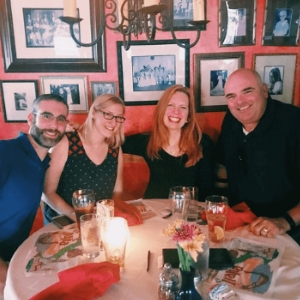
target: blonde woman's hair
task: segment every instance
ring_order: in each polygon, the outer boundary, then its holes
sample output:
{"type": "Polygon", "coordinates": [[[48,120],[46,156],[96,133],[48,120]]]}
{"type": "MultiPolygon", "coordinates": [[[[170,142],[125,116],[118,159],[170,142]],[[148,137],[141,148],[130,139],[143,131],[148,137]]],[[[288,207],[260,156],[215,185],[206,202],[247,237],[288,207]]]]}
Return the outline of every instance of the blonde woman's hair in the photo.
{"type": "Polygon", "coordinates": [[[187,167],[195,165],[199,161],[202,156],[202,150],[200,144],[201,138],[202,136],[201,131],[196,121],[195,109],[194,104],[194,99],[191,94],[190,89],[181,85],[175,85],[168,88],[163,94],[158,102],[155,112],[154,121],[147,149],[147,154],[152,160],[159,157],[158,152],[165,146],[169,145],[169,131],[164,122],[164,116],[170,100],[175,93],[182,93],[188,96],[189,101],[188,108],[189,109],[188,114],[187,123],[182,127],[179,145],[180,150],[187,155],[188,159],[185,165],[187,167]]]}
{"type": "MultiPolygon", "coordinates": [[[[103,94],[97,97],[96,97],[91,106],[87,117],[84,123],[80,126],[79,131],[82,135],[85,140],[91,132],[93,128],[94,124],[94,119],[95,109],[105,110],[105,109],[114,104],[118,104],[122,106],[123,110],[123,115],[125,112],[125,108],[124,101],[116,95],[110,94],[103,94]]],[[[105,140],[110,147],[115,148],[119,148],[124,141],[125,137],[124,132],[123,123],[121,123],[118,129],[112,137],[105,140]]]]}

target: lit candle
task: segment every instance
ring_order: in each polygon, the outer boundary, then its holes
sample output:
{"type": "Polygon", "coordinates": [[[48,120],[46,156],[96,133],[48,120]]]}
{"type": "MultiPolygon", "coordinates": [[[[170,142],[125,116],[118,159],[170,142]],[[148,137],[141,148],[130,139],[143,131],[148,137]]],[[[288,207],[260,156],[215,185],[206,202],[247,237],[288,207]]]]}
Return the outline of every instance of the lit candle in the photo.
{"type": "Polygon", "coordinates": [[[205,20],[205,5],[204,1],[206,0],[193,0],[193,20],[196,21],[200,21],[205,20]]]}
{"type": "Polygon", "coordinates": [[[64,16],[67,17],[72,17],[76,18],[77,17],[76,4],[76,0],[64,0],[64,16]]]}

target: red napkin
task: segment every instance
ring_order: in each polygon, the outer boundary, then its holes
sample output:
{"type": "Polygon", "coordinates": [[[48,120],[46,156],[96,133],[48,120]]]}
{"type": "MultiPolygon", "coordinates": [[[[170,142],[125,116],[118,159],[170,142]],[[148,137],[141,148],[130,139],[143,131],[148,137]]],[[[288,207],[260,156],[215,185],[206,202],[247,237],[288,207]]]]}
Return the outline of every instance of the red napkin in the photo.
{"type": "Polygon", "coordinates": [[[133,226],[135,225],[142,224],[143,222],[141,215],[139,211],[134,205],[126,203],[127,202],[121,201],[117,201],[116,203],[115,201],[114,214],[117,217],[122,217],[126,219],[128,223],[129,226],[133,226]]]}
{"type": "Polygon", "coordinates": [[[240,202],[242,203],[237,204],[232,207],[228,209],[226,227],[225,225],[225,230],[232,230],[236,228],[250,223],[255,219],[256,219],[256,215],[253,213],[245,202],[240,202]]]}
{"type": "Polygon", "coordinates": [[[99,263],[94,263],[82,264],[72,268],[62,271],[58,273],[59,278],[59,282],[47,288],[31,298],[29,300],[51,300],[55,299],[64,300],[91,300],[101,296],[112,285],[120,280],[120,268],[118,264],[114,264],[107,262],[103,262],[99,263]]]}
{"type": "MultiPolygon", "coordinates": [[[[227,230],[232,230],[238,227],[251,223],[256,217],[257,216],[253,213],[245,202],[240,203],[228,208],[227,219],[227,220],[225,228],[227,230]]],[[[200,218],[205,221],[207,220],[205,211],[203,211],[200,218]]]]}

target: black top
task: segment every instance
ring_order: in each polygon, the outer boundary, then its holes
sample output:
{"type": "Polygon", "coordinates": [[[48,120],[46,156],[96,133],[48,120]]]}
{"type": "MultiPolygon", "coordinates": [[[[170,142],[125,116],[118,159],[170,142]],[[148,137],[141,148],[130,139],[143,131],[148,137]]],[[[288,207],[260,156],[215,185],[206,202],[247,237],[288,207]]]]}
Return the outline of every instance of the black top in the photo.
{"type": "Polygon", "coordinates": [[[216,147],[217,153],[217,161],[226,167],[228,179],[229,197],[229,201],[230,205],[245,201],[256,215],[274,218],[282,216],[287,211],[294,207],[300,201],[300,108],[287,104],[268,98],[266,111],[255,129],[247,135],[243,134],[242,124],[235,119],[230,112],[227,112],[223,122],[220,136],[216,147]]]}
{"type": "Polygon", "coordinates": [[[151,160],[147,154],[147,146],[149,139],[149,135],[145,134],[138,134],[127,137],[122,147],[123,152],[141,156],[144,158],[148,165],[150,172],[150,176],[148,186],[145,193],[144,198],[168,198],[169,189],[174,186],[195,186],[199,188],[199,200],[204,200],[206,196],[210,193],[213,186],[214,162],[214,146],[210,137],[204,134],[201,141],[201,145],[203,150],[203,157],[194,166],[188,167],[184,166],[187,160],[187,155],[184,155],[177,157],[172,156],[163,150],[158,151],[160,158],[151,160]]]}
{"type": "MultiPolygon", "coordinates": [[[[74,191],[81,189],[93,189],[95,193],[95,197],[96,201],[102,199],[111,198],[112,196],[117,177],[118,157],[119,149],[108,148],[107,156],[101,164],[97,165],[89,159],[86,153],[77,131],[73,132],[66,133],[69,142],[68,157],[60,178],[57,189],[57,194],[63,198],[68,204],[72,206],[72,195],[74,191]]],[[[51,218],[57,215],[59,215],[46,204],[44,206],[45,216],[47,220],[51,221],[51,218]]]]}

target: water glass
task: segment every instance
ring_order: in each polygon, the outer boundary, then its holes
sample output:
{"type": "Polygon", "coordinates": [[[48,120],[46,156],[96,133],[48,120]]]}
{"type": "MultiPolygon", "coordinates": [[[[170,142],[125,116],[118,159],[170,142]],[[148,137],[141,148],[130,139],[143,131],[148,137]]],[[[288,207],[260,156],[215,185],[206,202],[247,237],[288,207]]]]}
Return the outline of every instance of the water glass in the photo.
{"type": "Polygon", "coordinates": [[[228,204],[228,200],[226,197],[217,195],[207,196],[205,203],[206,209],[205,207],[207,221],[208,225],[208,232],[210,241],[217,243],[225,241],[224,240],[225,227],[227,219],[228,204]]]}
{"type": "Polygon", "coordinates": [[[169,193],[169,199],[171,200],[172,212],[177,218],[185,218],[188,201],[189,199],[190,201],[190,191],[188,187],[182,186],[174,186],[176,187],[171,187],[169,193]]]}
{"type": "Polygon", "coordinates": [[[196,187],[189,186],[190,194],[190,199],[188,202],[188,204],[186,216],[186,220],[189,222],[197,222],[199,218],[199,211],[200,213],[198,202],[198,188],[196,187]]]}
{"type": "Polygon", "coordinates": [[[89,258],[94,258],[98,256],[100,252],[100,230],[99,226],[98,217],[96,214],[92,213],[90,214],[85,214],[80,216],[80,223],[81,239],[83,254],[84,257],[89,258]]]}
{"type": "Polygon", "coordinates": [[[101,218],[114,217],[114,200],[110,199],[103,199],[97,201],[96,204],[97,213],[101,218]]]}

